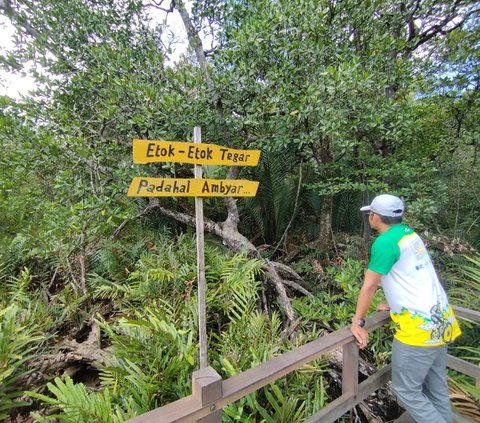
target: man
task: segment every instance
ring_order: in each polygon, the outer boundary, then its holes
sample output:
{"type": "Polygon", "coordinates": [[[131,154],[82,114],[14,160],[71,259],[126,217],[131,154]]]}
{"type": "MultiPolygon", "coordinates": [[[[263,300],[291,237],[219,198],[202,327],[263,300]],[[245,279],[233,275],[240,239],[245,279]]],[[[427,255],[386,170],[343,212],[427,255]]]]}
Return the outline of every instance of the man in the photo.
{"type": "Polygon", "coordinates": [[[359,296],[351,330],[360,348],[366,348],[368,341],[368,333],[364,328],[364,320],[378,286],[381,282],[389,306],[383,305],[381,309],[390,310],[390,315],[396,326],[392,355],[392,387],[400,403],[418,423],[451,423],[452,417],[446,374],[446,364],[447,344],[460,335],[459,327],[429,255],[422,240],[413,230],[401,223],[404,210],[404,205],[401,199],[389,194],[383,194],[374,198],[371,204],[360,209],[368,214],[369,226],[380,234],[372,245],[370,261],[359,296]]]}

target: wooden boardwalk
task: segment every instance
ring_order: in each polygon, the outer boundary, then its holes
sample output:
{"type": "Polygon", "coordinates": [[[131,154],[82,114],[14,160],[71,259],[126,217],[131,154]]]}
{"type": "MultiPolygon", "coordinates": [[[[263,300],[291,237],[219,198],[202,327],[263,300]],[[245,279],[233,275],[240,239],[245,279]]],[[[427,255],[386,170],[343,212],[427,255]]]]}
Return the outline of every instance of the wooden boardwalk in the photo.
{"type": "MultiPolygon", "coordinates": [[[[313,415],[308,418],[305,423],[333,423],[371,394],[390,380],[390,365],[384,367],[360,383],[358,379],[359,350],[349,328],[345,327],[280,355],[227,379],[223,379],[213,368],[207,367],[192,373],[192,394],[166,405],[130,419],[128,423],[188,423],[197,422],[222,423],[222,408],[296,370],[308,363],[337,348],[341,348],[343,356],[342,377],[342,394],[313,415]]],[[[480,385],[480,367],[476,364],[448,355],[447,360],[448,367],[473,378],[480,385]]],[[[365,327],[369,332],[382,326],[390,320],[388,311],[382,311],[367,318],[365,327]]],[[[480,323],[480,312],[460,307],[453,307],[457,317],[480,323]]],[[[473,421],[457,414],[452,422],[456,423],[471,423],[473,421]]],[[[395,421],[401,422],[413,422],[406,414],[395,421]]]]}
{"type": "MultiPolygon", "coordinates": [[[[475,423],[474,421],[454,411],[453,416],[453,420],[452,418],[453,423],[475,423]]],[[[396,421],[396,423],[416,423],[414,419],[407,413],[409,412],[406,412],[400,416],[396,421]]]]}

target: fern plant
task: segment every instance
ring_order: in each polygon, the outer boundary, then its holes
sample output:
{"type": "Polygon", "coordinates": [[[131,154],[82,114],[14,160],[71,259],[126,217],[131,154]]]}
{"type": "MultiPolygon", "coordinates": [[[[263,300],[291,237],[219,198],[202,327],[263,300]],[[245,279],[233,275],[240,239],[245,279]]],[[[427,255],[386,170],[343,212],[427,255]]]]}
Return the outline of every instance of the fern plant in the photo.
{"type": "MultiPolygon", "coordinates": [[[[447,278],[447,291],[452,303],[476,310],[480,310],[480,300],[478,294],[480,291],[480,255],[472,256],[464,256],[465,261],[457,265],[455,274],[447,278]]],[[[449,385],[452,403],[459,411],[475,420],[480,417],[480,390],[470,378],[450,372],[452,377],[449,380],[449,385]]],[[[458,338],[450,350],[453,354],[460,357],[465,360],[478,364],[480,360],[480,333],[478,323],[463,320],[459,320],[463,331],[462,337],[458,338]]]]}
{"type": "Polygon", "coordinates": [[[154,242],[146,242],[150,247],[141,253],[134,263],[129,264],[128,272],[113,274],[109,272],[103,273],[93,273],[89,275],[89,282],[94,298],[108,299],[118,304],[118,308],[122,308],[122,303],[126,302],[147,304],[160,298],[167,298],[175,299],[182,295],[185,289],[185,284],[195,279],[196,275],[196,256],[195,239],[190,235],[180,235],[174,242],[163,235],[158,235],[158,239],[154,242]]]}
{"type": "Polygon", "coordinates": [[[19,384],[21,380],[26,378],[34,369],[28,366],[29,361],[38,353],[38,349],[46,337],[40,332],[35,322],[35,316],[28,310],[21,310],[17,305],[11,305],[0,310],[0,418],[2,421],[8,417],[11,410],[29,404],[19,400],[23,393],[19,384]]]}
{"type": "Polygon", "coordinates": [[[128,413],[126,413],[117,405],[113,404],[110,392],[108,388],[99,393],[89,392],[83,384],[74,384],[70,377],[66,377],[65,382],[57,377],[53,383],[48,383],[47,386],[53,397],[30,391],[25,392],[32,397],[38,399],[57,411],[49,415],[45,416],[35,412],[31,414],[35,421],[42,423],[59,420],[71,423],[96,422],[109,423],[119,423],[125,421],[128,417],[128,413]]]}
{"type": "Polygon", "coordinates": [[[112,343],[111,349],[113,358],[101,370],[102,385],[110,388],[114,396],[131,397],[136,410],[144,412],[189,394],[190,386],[190,377],[194,368],[197,349],[195,327],[191,321],[178,314],[165,302],[153,309],[148,307],[144,310],[136,312],[137,318],[133,319],[120,319],[116,325],[110,325],[103,322],[102,326],[112,343]]]}
{"type": "Polygon", "coordinates": [[[478,295],[480,291],[480,255],[472,256],[464,256],[465,261],[457,265],[454,274],[448,277],[447,282],[447,288],[448,294],[454,303],[476,310],[480,310],[480,299],[478,295]]]}
{"type": "Polygon", "coordinates": [[[461,414],[470,418],[475,422],[480,421],[480,389],[461,380],[462,378],[455,379],[453,378],[448,378],[450,398],[455,409],[461,413],[461,414]]]}
{"type": "Polygon", "coordinates": [[[4,295],[1,300],[6,306],[7,302],[11,304],[14,303],[24,307],[28,307],[32,302],[30,297],[27,291],[32,281],[32,276],[31,272],[29,268],[26,267],[21,270],[19,277],[13,276],[5,277],[4,284],[4,295]]]}
{"type": "Polygon", "coordinates": [[[253,179],[261,181],[257,195],[242,202],[241,206],[244,213],[243,225],[247,233],[259,235],[264,243],[271,244],[280,240],[294,212],[298,180],[292,173],[292,160],[289,160],[290,154],[285,151],[270,151],[262,153],[260,165],[251,170],[253,179]]]}
{"type": "MultiPolygon", "coordinates": [[[[264,362],[294,346],[282,340],[283,323],[279,311],[273,311],[270,316],[258,310],[257,304],[261,288],[260,284],[243,282],[242,286],[233,285],[229,298],[230,304],[226,309],[224,329],[221,333],[212,335],[213,358],[214,366],[222,372],[226,378],[264,362]]],[[[324,369],[322,362],[318,360],[274,383],[260,390],[245,397],[224,409],[224,420],[249,422],[264,421],[281,421],[285,422],[296,421],[302,421],[307,417],[306,410],[311,414],[321,407],[325,398],[325,390],[321,390],[323,400],[319,402],[319,397],[315,397],[315,410],[306,403],[304,394],[309,391],[310,387],[314,389],[318,388],[318,382],[324,369]],[[289,394],[287,399],[282,393],[288,390],[289,394]]],[[[299,336],[299,343],[307,342],[308,338],[299,336]]]]}
{"type": "Polygon", "coordinates": [[[81,383],[76,384],[68,377],[63,381],[58,378],[47,386],[51,395],[28,392],[31,397],[38,399],[45,405],[49,406],[51,414],[44,416],[37,413],[32,414],[37,422],[60,421],[71,423],[85,423],[96,422],[117,423],[173,401],[179,398],[190,394],[190,379],[195,366],[195,359],[197,351],[196,339],[189,321],[175,315],[175,311],[167,303],[163,303],[163,308],[155,309],[148,308],[137,310],[135,319],[122,318],[115,325],[99,321],[105,334],[110,340],[110,359],[100,369],[101,392],[92,392],[81,383]]]}
{"type": "Polygon", "coordinates": [[[217,248],[211,248],[206,254],[206,268],[205,272],[208,286],[206,302],[209,306],[210,314],[216,314],[219,325],[238,319],[247,318],[256,307],[259,294],[262,288],[262,283],[258,280],[262,273],[262,264],[261,260],[253,260],[246,257],[246,254],[236,254],[230,257],[225,257],[217,248]]]}

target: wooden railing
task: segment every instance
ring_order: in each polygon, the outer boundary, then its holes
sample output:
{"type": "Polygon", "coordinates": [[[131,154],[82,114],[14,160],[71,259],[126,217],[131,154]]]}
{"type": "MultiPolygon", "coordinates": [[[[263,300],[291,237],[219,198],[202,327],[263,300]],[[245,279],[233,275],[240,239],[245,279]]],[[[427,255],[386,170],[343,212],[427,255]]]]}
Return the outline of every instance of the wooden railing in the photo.
{"type": "MultiPolygon", "coordinates": [[[[274,358],[257,366],[225,380],[211,367],[196,371],[192,376],[192,395],[131,419],[128,423],[150,423],[193,422],[212,423],[221,422],[222,409],[229,404],[273,382],[313,360],[336,348],[343,347],[342,395],[330,403],[308,419],[308,423],[320,422],[325,423],[333,422],[390,380],[391,375],[390,366],[385,367],[359,384],[358,380],[359,350],[350,331],[347,327],[321,337],[316,340],[274,358]]],[[[478,385],[480,381],[480,367],[449,355],[448,360],[449,367],[474,378],[478,385]]],[[[367,318],[365,327],[369,331],[375,330],[389,321],[389,313],[384,311],[367,318]]],[[[456,316],[480,323],[480,312],[454,306],[456,316]]]]}

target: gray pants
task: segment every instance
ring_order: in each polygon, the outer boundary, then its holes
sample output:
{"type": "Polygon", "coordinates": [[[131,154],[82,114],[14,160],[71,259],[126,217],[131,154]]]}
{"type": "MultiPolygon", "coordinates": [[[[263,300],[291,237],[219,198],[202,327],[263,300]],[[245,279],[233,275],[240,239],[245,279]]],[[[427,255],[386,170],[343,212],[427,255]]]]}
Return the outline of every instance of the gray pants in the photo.
{"type": "Polygon", "coordinates": [[[392,357],[392,388],[399,402],[418,423],[452,423],[452,416],[446,372],[446,362],[447,346],[427,347],[417,347],[404,344],[394,339],[392,357]]]}

